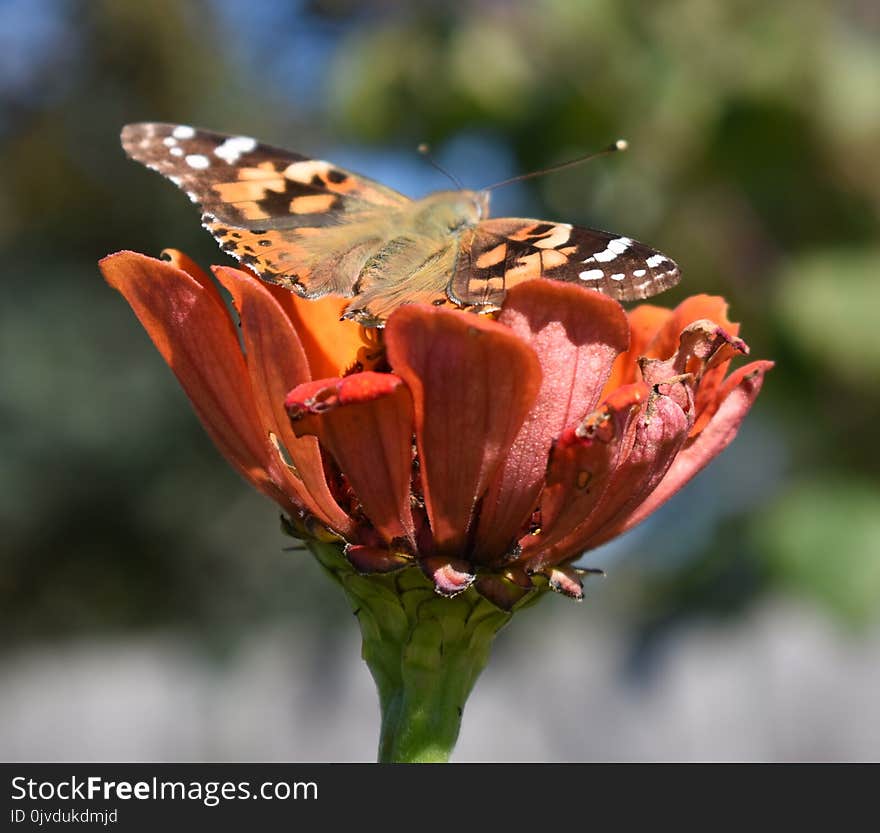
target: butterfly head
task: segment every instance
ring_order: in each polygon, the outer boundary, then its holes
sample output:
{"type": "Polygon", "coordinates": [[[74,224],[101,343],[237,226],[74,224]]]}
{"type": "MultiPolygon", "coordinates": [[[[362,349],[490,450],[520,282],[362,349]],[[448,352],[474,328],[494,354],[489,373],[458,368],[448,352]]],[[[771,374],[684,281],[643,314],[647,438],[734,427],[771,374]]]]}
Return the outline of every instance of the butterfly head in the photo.
{"type": "Polygon", "coordinates": [[[484,191],[458,190],[437,191],[419,202],[422,207],[416,218],[416,222],[427,230],[448,234],[453,234],[475,226],[489,216],[489,193],[484,191]]]}

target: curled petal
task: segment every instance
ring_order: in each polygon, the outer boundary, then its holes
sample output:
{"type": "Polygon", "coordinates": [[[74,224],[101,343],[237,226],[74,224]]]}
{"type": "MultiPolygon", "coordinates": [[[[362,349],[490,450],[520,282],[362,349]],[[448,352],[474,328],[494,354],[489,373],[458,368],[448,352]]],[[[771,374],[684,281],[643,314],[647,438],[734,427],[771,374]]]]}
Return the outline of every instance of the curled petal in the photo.
{"type": "MultiPolygon", "coordinates": [[[[700,434],[689,439],[658,486],[642,504],[633,511],[619,531],[623,532],[635,526],[662,505],[698,473],[734,439],[741,423],[761,389],[765,373],[774,366],[772,361],[756,361],[737,370],[727,380],[719,397],[720,404],[700,434]]],[[[606,538],[600,537],[596,543],[602,543],[606,538]]]]}
{"type": "Polygon", "coordinates": [[[701,374],[695,396],[695,419],[690,431],[690,437],[695,436],[701,432],[716,411],[720,402],[719,393],[727,388],[725,378],[731,361],[737,354],[748,355],[750,350],[743,340],[728,333],[719,327],[716,336],[717,348],[707,360],[701,374]]]}
{"type": "Polygon", "coordinates": [[[458,554],[465,551],[469,528],[478,502],[509,449],[535,399],[541,380],[540,364],[532,349],[503,325],[490,320],[443,309],[414,304],[399,308],[389,318],[385,334],[389,363],[412,391],[423,493],[437,551],[458,554]]]}
{"type": "MultiPolygon", "coordinates": [[[[196,268],[190,273],[174,263],[165,262],[133,252],[120,252],[102,259],[99,266],[108,283],[123,294],[159,351],[178,379],[209,435],[226,459],[249,481],[292,513],[298,509],[281,487],[285,480],[276,451],[270,444],[268,426],[262,425],[255,403],[250,379],[234,327],[218,291],[209,278],[196,268]]],[[[177,256],[177,264],[188,263],[177,256]]]]}
{"type": "Polygon", "coordinates": [[[548,578],[551,589],[578,601],[582,601],[583,597],[583,584],[579,573],[576,569],[569,566],[557,566],[548,568],[544,572],[548,578]]]}
{"type": "Polygon", "coordinates": [[[721,297],[701,294],[687,298],[678,305],[665,320],[649,343],[643,354],[651,358],[670,358],[678,349],[680,342],[680,334],[691,324],[702,319],[713,322],[733,337],[738,335],[739,325],[729,321],[727,315],[728,303],[721,297]]]}
{"type": "Polygon", "coordinates": [[[548,551],[565,539],[587,519],[603,497],[622,455],[628,452],[627,438],[632,442],[633,434],[627,430],[634,413],[647,402],[650,389],[642,382],[619,389],[597,410],[575,427],[567,429],[555,444],[547,471],[546,484],[541,500],[540,532],[522,539],[523,557],[528,563],[537,564],[536,555],[548,551]]]}
{"type": "Polygon", "coordinates": [[[548,564],[562,563],[597,545],[619,534],[630,514],[634,512],[663,478],[688,435],[689,421],[683,410],[672,398],[654,393],[645,408],[635,413],[623,442],[623,452],[619,455],[617,465],[598,503],[588,517],[550,550],[544,550],[528,562],[529,569],[538,569],[548,564]]]}
{"type": "Polygon", "coordinates": [[[240,319],[242,340],[256,406],[263,426],[274,434],[287,453],[294,469],[286,479],[286,485],[309,510],[331,527],[342,533],[350,531],[353,523],[332,497],[324,475],[323,464],[317,442],[313,437],[296,438],[284,408],[284,397],[293,387],[310,380],[308,362],[297,332],[266,284],[242,270],[226,267],[215,267],[214,271],[217,278],[230,294],[240,319]]]}
{"type": "Polygon", "coordinates": [[[389,545],[403,538],[414,548],[414,531],[410,503],[410,482],[412,462],[412,406],[409,393],[400,378],[391,374],[364,372],[345,377],[313,381],[297,387],[287,395],[284,404],[297,436],[314,435],[333,456],[370,520],[389,545]]]}
{"type": "Polygon", "coordinates": [[[678,348],[670,358],[664,359],[644,357],[638,361],[643,380],[652,386],[672,378],[688,374],[699,380],[706,370],[728,362],[737,352],[747,354],[749,349],[742,340],[729,334],[719,326],[708,320],[700,320],[689,325],[680,334],[678,348]]]}
{"type": "Polygon", "coordinates": [[[468,562],[458,559],[452,559],[441,556],[431,556],[421,560],[420,563],[423,571],[434,583],[437,593],[447,597],[452,597],[468,589],[474,581],[475,577],[468,562]]]}
{"type": "Polygon", "coordinates": [[[625,314],[619,303],[594,291],[551,281],[529,281],[514,287],[508,293],[499,320],[533,348],[541,364],[542,378],[540,390],[505,459],[494,478],[481,506],[475,557],[488,562],[508,550],[531,513],[543,484],[548,454],[554,439],[577,420],[594,409],[616,356],[627,347],[629,332],[625,314]]]}
{"type": "Polygon", "coordinates": [[[643,379],[649,384],[662,387],[661,392],[674,396],[678,403],[688,414],[692,424],[690,430],[691,435],[698,433],[716,407],[717,388],[723,379],[730,361],[737,353],[748,354],[748,347],[742,340],[730,334],[712,321],[701,319],[688,325],[680,334],[678,350],[668,359],[655,359],[644,357],[638,361],[643,379]],[[662,388],[672,382],[684,383],[668,391],[662,388]],[[693,409],[689,400],[693,396],[693,409]]]}

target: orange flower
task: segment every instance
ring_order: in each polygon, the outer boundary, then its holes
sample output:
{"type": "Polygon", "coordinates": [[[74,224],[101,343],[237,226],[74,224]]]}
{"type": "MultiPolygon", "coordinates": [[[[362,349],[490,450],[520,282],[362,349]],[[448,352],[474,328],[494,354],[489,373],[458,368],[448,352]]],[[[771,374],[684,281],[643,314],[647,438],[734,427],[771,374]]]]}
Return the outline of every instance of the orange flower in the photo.
{"type": "Polygon", "coordinates": [[[386,572],[417,563],[442,595],[453,595],[470,587],[506,611],[542,582],[580,599],[580,572],[568,565],[585,551],[629,529],[655,510],[729,444],[758,393],[770,362],[756,361],[726,375],[732,357],[748,352],[719,297],[694,296],[672,310],[642,304],[627,315],[618,303],[588,289],[551,281],[531,281],[512,288],[496,320],[453,309],[415,304],[396,309],[381,332],[338,321],[341,300],[304,301],[239,269],[214,267],[214,275],[231,296],[240,324],[239,332],[214,282],[182,254],[170,251],[166,261],[120,251],[100,263],[105,279],[124,295],[185,390],[218,449],[247,480],[279,504],[302,536],[334,534],[343,540],[348,559],[360,573],[386,572]]]}

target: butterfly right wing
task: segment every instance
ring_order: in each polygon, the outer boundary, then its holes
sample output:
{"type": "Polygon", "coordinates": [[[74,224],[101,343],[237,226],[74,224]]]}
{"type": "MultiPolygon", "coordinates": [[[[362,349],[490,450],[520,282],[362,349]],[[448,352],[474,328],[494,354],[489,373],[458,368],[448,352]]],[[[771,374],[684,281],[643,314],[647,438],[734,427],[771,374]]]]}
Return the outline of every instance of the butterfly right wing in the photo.
{"type": "Polygon", "coordinates": [[[393,232],[395,216],[412,201],[392,189],[328,163],[257,142],[249,137],[227,135],[180,125],[157,123],[127,124],[121,135],[123,148],[130,157],[167,177],[201,207],[203,224],[225,250],[258,273],[265,280],[279,284],[306,297],[317,297],[331,293],[352,296],[355,282],[364,263],[393,232]]]}
{"type": "Polygon", "coordinates": [[[680,269],[670,258],[630,238],[602,231],[553,222],[518,218],[498,218],[481,221],[463,242],[454,274],[447,289],[450,299],[456,304],[487,309],[499,309],[507,290],[520,282],[537,278],[548,278],[591,288],[618,300],[628,301],[647,298],[673,286],[680,280],[680,269]]]}

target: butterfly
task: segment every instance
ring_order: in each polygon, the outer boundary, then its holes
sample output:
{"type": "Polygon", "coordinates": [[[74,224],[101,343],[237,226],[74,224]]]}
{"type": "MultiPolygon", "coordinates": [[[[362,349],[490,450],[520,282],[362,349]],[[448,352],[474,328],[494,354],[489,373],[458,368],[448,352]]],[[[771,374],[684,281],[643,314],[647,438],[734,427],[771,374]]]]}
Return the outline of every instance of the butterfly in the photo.
{"type": "Polygon", "coordinates": [[[250,137],[228,135],[176,124],[138,123],[124,126],[120,140],[128,156],[167,177],[201,208],[203,225],[225,250],[268,282],[280,285],[308,299],[332,294],[352,299],[342,315],[366,326],[379,326],[398,305],[414,302],[447,303],[477,311],[499,310],[507,289],[527,279],[548,278],[588,287],[619,300],[645,299],[677,284],[681,271],[670,258],[628,237],[559,222],[514,218],[489,218],[489,190],[444,190],[413,200],[384,185],[326,162],[264,144],[250,137]]]}

